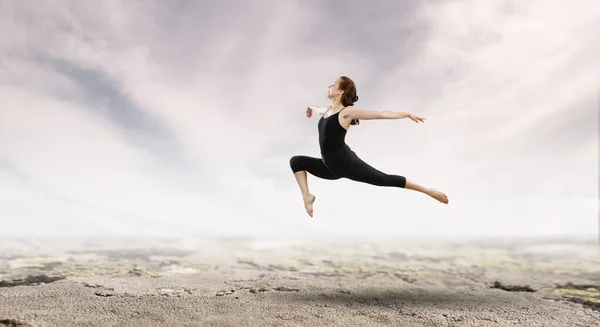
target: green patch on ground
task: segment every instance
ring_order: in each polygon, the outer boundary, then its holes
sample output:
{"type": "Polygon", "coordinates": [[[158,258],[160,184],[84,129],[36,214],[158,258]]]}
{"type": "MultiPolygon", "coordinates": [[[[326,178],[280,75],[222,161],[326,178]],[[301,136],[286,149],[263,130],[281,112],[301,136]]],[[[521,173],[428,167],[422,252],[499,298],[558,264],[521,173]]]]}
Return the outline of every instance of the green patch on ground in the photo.
{"type": "Polygon", "coordinates": [[[104,275],[127,276],[152,277],[158,277],[160,276],[158,272],[153,271],[143,268],[137,267],[136,265],[122,264],[111,264],[107,265],[77,265],[69,267],[66,271],[60,273],[65,277],[69,276],[78,277],[87,276],[104,275]]]}
{"type": "Polygon", "coordinates": [[[283,258],[279,260],[280,265],[274,267],[283,267],[281,268],[308,273],[335,273],[358,274],[364,274],[384,276],[395,276],[399,275],[406,276],[422,276],[440,273],[440,271],[432,269],[413,270],[399,269],[392,267],[373,264],[353,264],[345,262],[333,262],[330,260],[317,260],[306,258],[283,258]]]}
{"type": "Polygon", "coordinates": [[[37,264],[46,264],[58,262],[62,262],[64,260],[63,259],[52,257],[32,257],[30,258],[21,258],[20,261],[24,263],[37,264]]]}
{"type": "Polygon", "coordinates": [[[202,272],[206,272],[211,270],[213,269],[209,266],[204,264],[198,263],[186,263],[181,266],[184,268],[189,268],[197,270],[202,272]]]}
{"type": "Polygon", "coordinates": [[[591,285],[580,285],[569,284],[555,287],[547,287],[542,289],[551,292],[558,295],[563,299],[569,301],[581,304],[596,311],[600,311],[600,287],[595,286],[591,285]]]}
{"type": "Polygon", "coordinates": [[[34,267],[41,268],[48,266],[59,265],[65,261],[64,259],[53,257],[27,257],[23,258],[20,258],[8,261],[10,268],[22,268],[26,267],[30,268],[34,267]]]}
{"type": "Polygon", "coordinates": [[[562,273],[574,273],[584,275],[596,274],[600,271],[600,267],[592,263],[561,261],[546,261],[520,260],[502,255],[500,256],[485,256],[463,257],[456,258],[455,261],[459,263],[468,264],[492,268],[511,270],[525,270],[551,272],[559,274],[562,273]]]}

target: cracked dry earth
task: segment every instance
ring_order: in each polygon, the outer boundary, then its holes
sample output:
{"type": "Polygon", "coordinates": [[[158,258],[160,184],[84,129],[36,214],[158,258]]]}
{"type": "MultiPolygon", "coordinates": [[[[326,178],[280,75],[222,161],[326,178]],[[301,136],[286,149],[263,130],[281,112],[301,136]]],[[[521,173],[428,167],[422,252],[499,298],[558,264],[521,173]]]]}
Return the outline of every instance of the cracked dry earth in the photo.
{"type": "Polygon", "coordinates": [[[598,326],[600,321],[600,264],[596,240],[513,240],[501,242],[416,242],[354,240],[350,241],[291,240],[217,239],[167,240],[163,239],[13,240],[1,239],[0,244],[0,326],[363,326],[598,326]]]}

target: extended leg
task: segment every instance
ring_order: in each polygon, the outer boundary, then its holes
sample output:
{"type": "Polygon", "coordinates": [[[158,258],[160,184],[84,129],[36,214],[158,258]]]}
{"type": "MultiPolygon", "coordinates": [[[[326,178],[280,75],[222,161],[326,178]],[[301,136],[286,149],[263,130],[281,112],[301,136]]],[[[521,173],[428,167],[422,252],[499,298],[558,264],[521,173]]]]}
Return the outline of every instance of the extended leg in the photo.
{"type": "Polygon", "coordinates": [[[446,204],[448,203],[448,197],[443,193],[431,188],[427,188],[406,179],[404,176],[386,174],[372,167],[355,155],[347,157],[345,177],[349,178],[349,179],[378,186],[399,187],[417,191],[426,194],[439,201],[446,204]]]}
{"type": "Polygon", "coordinates": [[[404,176],[387,174],[371,166],[352,153],[345,158],[343,164],[337,165],[342,172],[343,176],[352,180],[377,186],[405,188],[406,184],[406,179],[404,176]]]}
{"type": "Polygon", "coordinates": [[[306,211],[312,218],[313,214],[313,204],[315,200],[315,195],[310,194],[307,181],[307,172],[317,177],[325,179],[335,180],[340,178],[331,172],[324,164],[321,159],[307,156],[293,156],[290,160],[290,165],[301,191],[306,211]]]}
{"type": "Polygon", "coordinates": [[[427,188],[415,183],[411,181],[407,181],[406,184],[405,188],[408,189],[413,190],[424,193],[439,201],[443,203],[448,204],[449,201],[447,196],[443,193],[436,190],[432,188],[427,188]]]}

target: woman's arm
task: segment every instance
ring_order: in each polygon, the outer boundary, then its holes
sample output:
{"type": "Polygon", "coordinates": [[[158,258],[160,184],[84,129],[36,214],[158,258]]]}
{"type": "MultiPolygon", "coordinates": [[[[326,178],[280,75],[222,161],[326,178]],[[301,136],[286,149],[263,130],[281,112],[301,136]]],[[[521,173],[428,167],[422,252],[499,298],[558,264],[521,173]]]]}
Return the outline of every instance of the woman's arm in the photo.
{"type": "Polygon", "coordinates": [[[309,119],[313,114],[324,115],[327,110],[327,108],[325,106],[324,108],[310,105],[307,107],[306,114],[309,119]]]}
{"type": "Polygon", "coordinates": [[[384,119],[398,119],[409,118],[416,122],[424,122],[425,118],[419,117],[415,115],[406,112],[386,111],[379,111],[365,110],[358,108],[354,107],[345,114],[351,119],[367,120],[384,119]]]}

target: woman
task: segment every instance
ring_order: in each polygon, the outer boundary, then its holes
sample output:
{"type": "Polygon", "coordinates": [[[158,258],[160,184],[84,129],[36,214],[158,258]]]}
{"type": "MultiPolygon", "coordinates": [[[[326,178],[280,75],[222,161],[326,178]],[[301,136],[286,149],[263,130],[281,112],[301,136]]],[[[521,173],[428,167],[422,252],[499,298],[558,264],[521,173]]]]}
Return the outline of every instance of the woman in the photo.
{"type": "Polygon", "coordinates": [[[290,159],[290,165],[301,191],[307,213],[313,218],[313,204],[316,197],[310,193],[307,182],[307,172],[322,179],[335,180],[343,178],[378,186],[406,188],[424,193],[441,202],[447,204],[449,200],[445,194],[434,189],[426,188],[408,180],[404,176],[386,174],[372,167],[360,159],[345,143],[345,136],[350,125],[358,125],[360,119],[396,119],[409,118],[417,123],[424,122],[425,118],[419,117],[409,113],[388,111],[366,111],[353,106],[358,99],[354,82],[346,76],[342,76],[333,84],[329,86],[328,97],[333,104],[325,110],[310,105],[306,110],[307,118],[312,117],[314,111],[319,111],[322,116],[318,123],[319,141],[321,153],[321,158],[296,155],[290,159]]]}

